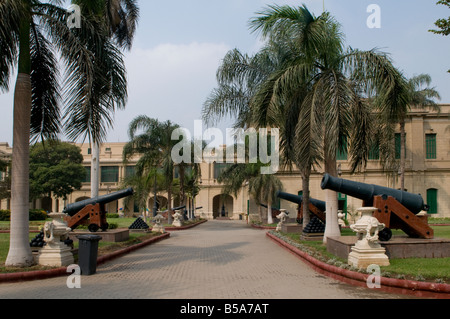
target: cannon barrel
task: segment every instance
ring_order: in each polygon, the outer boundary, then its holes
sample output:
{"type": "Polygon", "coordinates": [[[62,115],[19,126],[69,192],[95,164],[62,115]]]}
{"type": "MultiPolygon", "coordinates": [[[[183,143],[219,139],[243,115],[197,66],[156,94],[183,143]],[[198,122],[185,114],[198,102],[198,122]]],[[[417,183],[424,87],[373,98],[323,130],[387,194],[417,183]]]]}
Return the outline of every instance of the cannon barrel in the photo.
{"type": "Polygon", "coordinates": [[[63,212],[67,214],[72,217],[85,207],[89,205],[106,204],[122,198],[127,197],[133,195],[134,191],[131,187],[123,190],[112,193],[106,195],[100,196],[94,198],[88,199],[82,201],[67,205],[63,212]]]}
{"type": "Polygon", "coordinates": [[[356,182],[334,177],[328,174],[325,174],[322,179],[321,186],[322,189],[329,189],[338,192],[369,202],[373,201],[374,196],[390,196],[396,199],[397,201],[414,214],[418,214],[421,210],[428,210],[428,206],[424,204],[423,197],[419,194],[414,194],[407,192],[386,187],[358,182],[356,182]]]}
{"type": "MultiPolygon", "coordinates": [[[[303,201],[303,196],[299,195],[296,195],[279,191],[278,191],[276,195],[278,197],[285,200],[301,205],[303,201]]],[[[320,211],[324,212],[326,209],[326,203],[323,201],[318,200],[313,198],[310,198],[309,200],[311,204],[312,204],[317,207],[320,211]]]]}

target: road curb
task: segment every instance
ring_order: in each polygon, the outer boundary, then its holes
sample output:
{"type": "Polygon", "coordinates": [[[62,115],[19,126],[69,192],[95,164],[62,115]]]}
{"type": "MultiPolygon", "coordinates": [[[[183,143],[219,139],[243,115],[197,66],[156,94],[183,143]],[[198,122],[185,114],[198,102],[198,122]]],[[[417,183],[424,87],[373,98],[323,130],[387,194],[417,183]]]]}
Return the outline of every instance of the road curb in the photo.
{"type": "MultiPolygon", "coordinates": [[[[301,258],[302,260],[316,271],[331,278],[339,280],[352,285],[367,288],[367,280],[370,275],[343,269],[336,266],[325,263],[314,258],[308,254],[293,246],[281,239],[268,232],[265,235],[282,247],[288,250],[295,255],[301,258]]],[[[407,280],[381,277],[381,290],[390,293],[402,294],[425,298],[450,299],[450,284],[442,284],[407,280]]]]}

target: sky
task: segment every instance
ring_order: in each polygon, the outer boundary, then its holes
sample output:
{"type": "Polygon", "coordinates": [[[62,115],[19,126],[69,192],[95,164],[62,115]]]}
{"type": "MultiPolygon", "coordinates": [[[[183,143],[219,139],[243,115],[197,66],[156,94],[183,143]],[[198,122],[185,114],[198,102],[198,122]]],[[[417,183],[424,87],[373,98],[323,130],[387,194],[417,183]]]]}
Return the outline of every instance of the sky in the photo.
{"type": "MultiPolygon", "coordinates": [[[[139,24],[132,50],[124,53],[128,77],[128,102],[126,108],[115,113],[115,121],[107,136],[107,142],[128,142],[128,124],[137,116],[144,115],[164,121],[170,120],[194,133],[194,121],[200,120],[203,105],[211,91],[217,86],[215,75],[222,59],[228,51],[237,48],[243,53],[255,54],[262,45],[259,35],[249,30],[248,21],[271,4],[297,6],[305,5],[316,15],[320,15],[324,8],[331,13],[342,26],[347,46],[363,50],[376,48],[390,54],[396,67],[408,77],[423,73],[430,74],[433,86],[438,90],[442,98],[440,103],[450,103],[450,73],[445,72],[450,68],[450,36],[435,35],[427,30],[435,28],[434,23],[437,19],[450,17],[450,10],[432,0],[305,0],[301,1],[287,0],[283,1],[273,0],[169,0],[165,1],[139,0],[141,14],[139,24]],[[377,4],[380,11],[380,28],[369,28],[366,21],[375,12],[366,10],[372,4],[377,4]]],[[[13,82],[9,93],[0,93],[0,142],[7,142],[12,146],[13,100],[13,82]]],[[[215,125],[224,130],[231,126],[232,118],[215,125]]]]}

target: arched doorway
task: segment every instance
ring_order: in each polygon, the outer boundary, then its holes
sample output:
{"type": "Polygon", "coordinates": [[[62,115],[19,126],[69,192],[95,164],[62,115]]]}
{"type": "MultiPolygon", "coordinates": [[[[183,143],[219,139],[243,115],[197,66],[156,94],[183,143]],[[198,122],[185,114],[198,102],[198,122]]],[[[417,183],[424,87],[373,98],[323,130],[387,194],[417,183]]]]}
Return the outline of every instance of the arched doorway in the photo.
{"type": "Polygon", "coordinates": [[[233,207],[234,201],[232,196],[224,194],[216,195],[213,199],[213,216],[214,218],[223,217],[232,217],[233,215],[233,207]]]}

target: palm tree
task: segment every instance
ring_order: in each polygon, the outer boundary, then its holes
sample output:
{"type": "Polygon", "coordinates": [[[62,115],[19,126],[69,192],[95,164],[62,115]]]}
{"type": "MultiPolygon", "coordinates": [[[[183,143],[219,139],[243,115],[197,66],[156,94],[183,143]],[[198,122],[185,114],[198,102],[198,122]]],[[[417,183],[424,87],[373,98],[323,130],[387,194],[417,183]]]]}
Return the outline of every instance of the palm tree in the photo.
{"type": "MultiPolygon", "coordinates": [[[[285,6],[271,6],[249,22],[253,31],[260,31],[263,37],[270,40],[278,38],[288,39],[298,47],[298,56],[285,64],[284,68],[273,74],[252,100],[252,106],[259,117],[259,122],[266,123],[265,114],[279,114],[281,109],[287,114],[286,107],[295,106],[299,112],[299,116],[289,118],[298,121],[288,126],[295,126],[298,139],[293,146],[298,149],[297,162],[303,172],[303,176],[307,180],[310,166],[322,157],[325,171],[332,175],[337,176],[336,155],[338,150],[344,146],[341,140],[348,139],[353,171],[362,166],[367,159],[371,142],[370,109],[367,98],[375,92],[392,90],[393,79],[400,77],[386,55],[375,51],[362,51],[350,49],[344,50],[343,37],[339,25],[329,13],[325,12],[316,18],[305,6],[296,8],[285,6]]],[[[327,216],[325,237],[340,235],[337,219],[337,193],[326,189],[327,216]]]]}
{"type": "Polygon", "coordinates": [[[99,178],[99,153],[100,145],[106,136],[106,129],[112,126],[112,116],[116,109],[124,109],[127,98],[127,86],[125,65],[120,49],[131,49],[139,15],[139,11],[135,0],[116,0],[112,1],[100,0],[89,1],[83,0],[77,0],[73,3],[80,5],[82,16],[90,23],[85,23],[80,30],[73,31],[82,39],[86,46],[93,54],[95,61],[93,73],[97,76],[91,79],[82,71],[83,76],[78,78],[70,78],[68,82],[69,89],[67,102],[68,107],[64,116],[73,123],[72,128],[67,131],[70,138],[78,139],[82,134],[84,139],[89,138],[92,151],[91,176],[91,197],[98,196],[99,178]]]}
{"type": "MultiPolygon", "coordinates": [[[[33,140],[50,138],[55,139],[63,126],[72,137],[84,130],[95,140],[101,138],[104,130],[103,118],[108,119],[108,114],[98,109],[89,109],[83,108],[86,104],[88,92],[94,85],[94,78],[110,76],[117,77],[123,70],[122,68],[99,74],[99,62],[94,57],[100,52],[111,52],[110,66],[119,65],[111,62],[120,62],[120,56],[111,41],[107,41],[99,24],[82,17],[82,30],[70,30],[67,24],[68,15],[66,9],[60,6],[60,1],[49,2],[30,0],[5,0],[0,2],[0,49],[1,53],[0,68],[0,89],[6,92],[9,88],[9,80],[12,68],[17,67],[18,73],[15,86],[14,103],[12,184],[12,204],[10,248],[6,262],[6,266],[26,267],[34,263],[28,242],[29,231],[28,220],[29,192],[29,150],[30,136],[33,140]],[[65,92],[68,97],[64,126],[62,122],[60,103],[63,93],[58,81],[59,67],[56,52],[60,55],[66,71],[65,92]],[[92,51],[88,43],[88,36],[102,44],[92,51]],[[83,123],[79,119],[83,117],[83,111],[96,120],[83,123]],[[77,117],[68,116],[76,113],[77,117]]],[[[79,4],[89,5],[95,1],[78,1],[79,4]]],[[[122,91],[115,86],[110,92],[122,91]]],[[[102,4],[111,4],[111,1],[101,1],[102,4]]]]}
{"type": "Polygon", "coordinates": [[[129,133],[130,141],[125,146],[123,152],[123,158],[126,163],[133,155],[141,155],[136,166],[136,175],[141,176],[146,175],[156,167],[160,169],[164,176],[168,196],[169,223],[171,219],[172,190],[174,178],[174,163],[171,156],[172,149],[176,145],[177,141],[172,141],[172,132],[180,126],[169,121],[163,122],[144,116],[138,116],[129,124],[129,133]]]}
{"type": "Polygon", "coordinates": [[[401,190],[405,190],[406,143],[405,122],[411,109],[419,107],[425,107],[439,112],[440,108],[435,101],[435,99],[440,99],[440,95],[434,88],[430,87],[431,83],[431,77],[427,74],[420,74],[408,79],[403,77],[399,78],[393,93],[385,96],[382,95],[375,100],[375,105],[379,108],[380,122],[384,124],[383,130],[384,134],[384,138],[380,139],[380,149],[388,151],[383,151],[382,161],[384,166],[392,169],[393,163],[395,163],[395,152],[393,146],[393,125],[399,124],[400,130],[400,163],[399,170],[401,190]],[[387,142],[392,145],[382,145],[387,142]]]}
{"type": "Polygon", "coordinates": [[[12,204],[10,248],[6,262],[6,266],[29,266],[35,262],[29,248],[28,210],[29,206],[29,152],[30,136],[55,137],[61,125],[58,103],[60,98],[60,91],[58,83],[58,64],[53,50],[58,50],[70,75],[76,75],[81,67],[91,70],[92,66],[91,54],[69,29],[66,22],[66,11],[58,6],[40,1],[20,0],[5,0],[0,3],[0,18],[2,22],[0,29],[0,49],[1,53],[0,68],[0,87],[4,92],[9,89],[9,80],[12,68],[17,67],[18,73],[15,86],[14,101],[13,146],[11,200],[12,204]]]}

